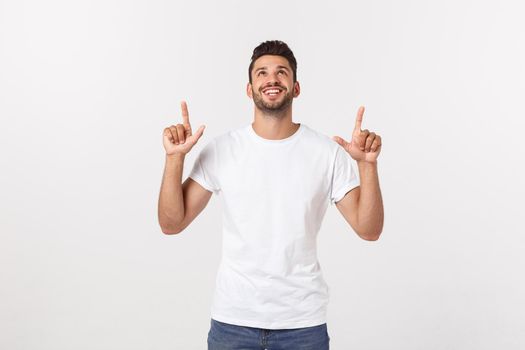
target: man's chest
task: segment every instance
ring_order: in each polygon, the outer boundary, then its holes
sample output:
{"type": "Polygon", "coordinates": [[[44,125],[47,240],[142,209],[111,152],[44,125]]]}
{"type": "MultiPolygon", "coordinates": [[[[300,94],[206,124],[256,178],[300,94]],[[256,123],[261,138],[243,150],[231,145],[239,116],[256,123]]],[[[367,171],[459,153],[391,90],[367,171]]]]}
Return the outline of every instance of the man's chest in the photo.
{"type": "Polygon", "coordinates": [[[291,151],[285,152],[266,152],[258,150],[247,150],[243,152],[238,152],[236,156],[221,163],[219,175],[222,190],[224,195],[239,200],[243,200],[248,203],[254,200],[263,201],[283,201],[290,200],[301,203],[309,204],[313,201],[323,200],[328,193],[332,174],[329,155],[320,151],[306,152],[291,151]]]}

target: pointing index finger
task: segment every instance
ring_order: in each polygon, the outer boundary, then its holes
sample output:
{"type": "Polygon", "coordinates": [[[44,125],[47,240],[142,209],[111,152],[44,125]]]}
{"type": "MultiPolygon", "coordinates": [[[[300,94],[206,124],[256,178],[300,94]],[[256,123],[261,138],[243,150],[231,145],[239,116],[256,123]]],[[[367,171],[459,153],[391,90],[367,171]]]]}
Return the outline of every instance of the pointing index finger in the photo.
{"type": "Polygon", "coordinates": [[[181,101],[182,117],[183,121],[183,125],[187,127],[187,128],[191,128],[189,120],[189,116],[188,109],[186,101],[181,101]]]}
{"type": "Polygon", "coordinates": [[[355,127],[354,131],[360,132],[363,118],[364,110],[365,109],[364,106],[360,106],[358,110],[356,120],[355,127]]]}

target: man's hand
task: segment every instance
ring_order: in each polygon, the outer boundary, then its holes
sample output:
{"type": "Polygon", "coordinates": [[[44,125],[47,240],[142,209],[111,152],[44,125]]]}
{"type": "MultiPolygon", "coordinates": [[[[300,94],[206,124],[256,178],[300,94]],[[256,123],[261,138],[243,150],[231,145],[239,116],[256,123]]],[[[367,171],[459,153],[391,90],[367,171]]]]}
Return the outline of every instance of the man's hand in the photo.
{"type": "Polygon", "coordinates": [[[189,115],[187,105],[185,101],[182,101],[181,104],[183,124],[172,125],[164,129],[163,136],[163,144],[166,151],[166,155],[174,155],[179,154],[184,155],[188,153],[197,142],[202,135],[205,127],[205,125],[201,125],[194,135],[192,135],[192,131],[189,119],[189,115]]]}
{"type": "Polygon", "coordinates": [[[382,144],[380,136],[366,129],[361,131],[361,127],[364,111],[364,106],[362,106],[358,109],[355,127],[352,134],[352,138],[350,142],[345,141],[344,139],[338,136],[334,136],[333,139],[347,151],[354,160],[361,162],[361,161],[374,163],[376,162],[380,152],[382,144]]]}

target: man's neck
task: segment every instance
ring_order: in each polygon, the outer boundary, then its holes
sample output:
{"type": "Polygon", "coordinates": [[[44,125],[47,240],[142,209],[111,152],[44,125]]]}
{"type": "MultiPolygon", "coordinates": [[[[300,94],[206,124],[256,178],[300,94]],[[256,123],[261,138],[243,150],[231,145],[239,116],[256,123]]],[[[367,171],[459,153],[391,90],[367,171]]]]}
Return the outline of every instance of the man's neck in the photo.
{"type": "Polygon", "coordinates": [[[251,126],[257,134],[265,139],[276,140],[287,138],[294,134],[299,128],[300,124],[292,122],[292,111],[291,106],[278,115],[272,115],[266,114],[255,106],[254,121],[251,126]]]}

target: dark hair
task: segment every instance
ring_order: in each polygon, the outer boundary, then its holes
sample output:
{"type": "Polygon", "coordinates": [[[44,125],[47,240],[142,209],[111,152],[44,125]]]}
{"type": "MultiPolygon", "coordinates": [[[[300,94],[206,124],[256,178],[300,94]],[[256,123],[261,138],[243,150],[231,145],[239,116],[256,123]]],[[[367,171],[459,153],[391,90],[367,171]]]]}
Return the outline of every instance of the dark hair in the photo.
{"type": "Polygon", "coordinates": [[[252,84],[252,79],[251,72],[253,68],[254,62],[260,57],[264,55],[277,55],[286,58],[293,72],[293,82],[295,83],[297,80],[297,63],[293,53],[286,43],[278,40],[269,40],[271,41],[266,41],[258,45],[253,51],[248,71],[249,75],[249,83],[252,84]]]}

